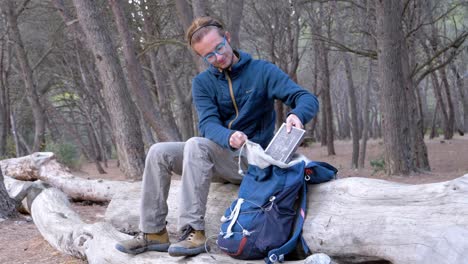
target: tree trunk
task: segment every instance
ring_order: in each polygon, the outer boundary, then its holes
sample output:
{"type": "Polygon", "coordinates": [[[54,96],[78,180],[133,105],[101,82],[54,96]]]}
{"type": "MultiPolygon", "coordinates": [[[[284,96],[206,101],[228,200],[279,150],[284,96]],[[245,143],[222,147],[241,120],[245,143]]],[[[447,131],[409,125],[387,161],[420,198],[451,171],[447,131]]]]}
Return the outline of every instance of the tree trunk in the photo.
{"type": "Polygon", "coordinates": [[[418,87],[415,86],[414,81],[411,75],[411,70],[414,66],[410,66],[411,58],[414,63],[414,55],[412,55],[410,59],[410,53],[414,53],[414,43],[411,39],[406,42],[403,40],[405,45],[401,51],[402,58],[402,68],[404,76],[404,85],[405,83],[404,92],[405,90],[404,97],[406,98],[408,106],[409,134],[411,141],[411,150],[413,171],[423,170],[430,171],[430,168],[427,149],[424,139],[423,117],[418,104],[418,87]]]}
{"type": "MultiPolygon", "coordinates": [[[[177,131],[177,137],[182,138],[180,131],[177,126],[175,120],[175,116],[172,110],[171,105],[171,100],[172,96],[170,87],[165,80],[167,76],[173,75],[173,73],[167,73],[163,72],[163,69],[158,60],[156,52],[153,48],[147,52],[150,63],[151,71],[154,81],[155,89],[157,96],[160,111],[166,125],[172,130],[177,131]]],[[[153,36],[157,39],[161,38],[160,37],[157,29],[154,28],[150,23],[153,19],[154,14],[150,13],[146,8],[146,3],[141,3],[142,7],[141,9],[146,11],[144,12],[143,27],[144,32],[148,36],[153,36]]]]}
{"type": "MultiPolygon", "coordinates": [[[[349,103],[349,107],[351,114],[351,121],[352,143],[353,149],[352,151],[351,168],[358,168],[359,150],[359,141],[360,137],[358,119],[356,94],[354,84],[352,73],[352,69],[349,55],[347,53],[343,53],[342,57],[345,68],[346,75],[347,79],[348,89],[349,103]]],[[[337,20],[336,22],[338,30],[338,41],[344,44],[344,32],[340,15],[335,16],[337,20]]],[[[335,5],[334,9],[336,9],[336,0],[332,3],[335,5]]]]}
{"type": "Polygon", "coordinates": [[[227,12],[228,19],[227,23],[228,25],[228,29],[231,34],[231,41],[230,45],[235,49],[239,49],[241,48],[240,44],[240,29],[241,23],[243,16],[244,4],[244,0],[228,0],[227,2],[226,0],[228,14],[227,12]]]}
{"type": "Polygon", "coordinates": [[[364,93],[363,120],[362,139],[361,144],[358,164],[359,168],[364,168],[365,164],[366,151],[367,145],[369,125],[369,109],[370,93],[372,84],[373,68],[372,59],[369,59],[368,68],[368,76],[367,82],[364,93]]]}
{"type": "MultiPolygon", "coordinates": [[[[176,8],[178,17],[181,22],[183,29],[184,27],[184,32],[186,31],[192,22],[192,21],[196,16],[192,10],[192,7],[187,0],[177,0],[175,1],[176,5],[176,8]]],[[[191,52],[192,56],[192,59],[195,65],[198,72],[202,72],[206,67],[202,59],[193,52],[191,52]]]]}
{"type": "Polygon", "coordinates": [[[16,122],[15,113],[12,111],[10,114],[10,118],[12,135],[15,146],[15,149],[16,157],[19,157],[23,155],[23,152],[22,152],[20,143],[18,133],[16,126],[16,122]]]}
{"type": "MultiPolygon", "coordinates": [[[[177,113],[177,117],[180,125],[179,126],[181,131],[182,139],[186,140],[194,135],[193,124],[192,98],[192,94],[190,90],[183,87],[178,84],[175,74],[171,73],[171,69],[166,65],[161,65],[164,69],[168,77],[166,77],[168,84],[168,88],[172,89],[174,94],[175,102],[175,108],[179,110],[177,113]]],[[[170,61],[167,48],[163,46],[160,49],[160,55],[163,61],[170,61]]]]}
{"type": "Polygon", "coordinates": [[[441,74],[442,83],[444,88],[446,101],[447,101],[448,113],[448,118],[446,126],[444,132],[444,139],[452,139],[454,134],[455,126],[455,112],[453,104],[453,100],[451,95],[450,86],[447,79],[447,76],[445,68],[438,69],[441,74]]]}
{"type": "Polygon", "coordinates": [[[459,94],[460,94],[460,101],[462,105],[463,109],[463,132],[464,132],[468,133],[468,94],[465,94],[465,85],[464,78],[461,77],[455,66],[456,65],[451,64],[451,69],[453,73],[456,78],[456,82],[459,94]]]}
{"type": "Polygon", "coordinates": [[[192,0],[192,7],[194,18],[199,17],[206,16],[208,15],[207,10],[206,0],[192,0]]]}
{"type": "Polygon", "coordinates": [[[128,27],[128,23],[123,10],[121,0],[109,0],[114,16],[119,34],[122,41],[123,51],[125,59],[129,82],[138,104],[138,108],[141,111],[145,121],[149,123],[156,133],[159,140],[162,141],[180,141],[180,137],[178,137],[178,131],[172,127],[166,125],[160,113],[157,109],[152,99],[153,97],[143,75],[143,70],[139,62],[136,57],[136,51],[134,43],[128,27]]]}
{"type": "Polygon", "coordinates": [[[13,217],[17,215],[16,206],[16,204],[14,200],[10,198],[10,197],[5,187],[4,182],[4,178],[3,173],[1,167],[0,170],[0,220],[6,218],[13,217]]]}
{"type": "Polygon", "coordinates": [[[437,118],[437,114],[440,107],[439,102],[436,102],[436,106],[435,106],[432,118],[431,125],[431,131],[429,137],[431,139],[432,139],[439,136],[437,129],[437,124],[436,126],[437,118]]]}
{"type": "Polygon", "coordinates": [[[109,112],[121,169],[125,173],[128,178],[137,179],[141,178],[144,165],[144,151],[141,133],[135,106],[127,89],[122,68],[114,45],[106,25],[103,20],[102,3],[88,0],[74,0],[73,2],[76,8],[79,21],[86,35],[89,48],[92,50],[101,80],[104,86],[103,91],[106,106],[109,112]]]}
{"type": "MultiPolygon", "coordinates": [[[[333,117],[333,112],[331,100],[330,87],[330,78],[328,60],[328,51],[325,46],[324,42],[318,39],[314,39],[314,49],[317,49],[318,61],[318,79],[317,86],[321,88],[322,122],[322,145],[324,142],[327,146],[328,155],[335,155],[334,142],[333,117]]],[[[313,35],[320,36],[322,35],[321,25],[324,18],[323,12],[323,8],[321,5],[320,10],[320,19],[316,19],[311,16],[309,17],[312,19],[311,30],[313,35]]]]}
{"type": "Polygon", "coordinates": [[[45,112],[40,100],[40,95],[34,83],[33,71],[29,63],[26,50],[24,45],[22,39],[18,24],[18,14],[16,12],[14,2],[13,0],[7,0],[6,3],[7,14],[11,37],[15,45],[16,56],[20,65],[22,77],[24,82],[27,98],[32,110],[35,128],[32,152],[43,150],[46,144],[45,139],[45,112]]]}
{"type": "Polygon", "coordinates": [[[415,156],[413,146],[414,140],[411,133],[412,128],[409,126],[414,126],[409,120],[411,99],[407,95],[407,89],[411,89],[405,79],[405,72],[403,68],[404,60],[408,56],[404,57],[405,41],[403,34],[401,22],[402,8],[400,1],[390,1],[378,0],[376,4],[377,30],[377,39],[378,61],[381,84],[381,103],[383,119],[383,133],[385,152],[384,151],[386,171],[389,174],[407,174],[417,169],[415,162],[415,156]]]}
{"type": "Polygon", "coordinates": [[[5,156],[6,154],[7,137],[10,130],[10,99],[9,84],[8,80],[11,62],[11,58],[10,45],[7,38],[5,36],[5,40],[1,41],[0,54],[0,156],[5,156]]]}

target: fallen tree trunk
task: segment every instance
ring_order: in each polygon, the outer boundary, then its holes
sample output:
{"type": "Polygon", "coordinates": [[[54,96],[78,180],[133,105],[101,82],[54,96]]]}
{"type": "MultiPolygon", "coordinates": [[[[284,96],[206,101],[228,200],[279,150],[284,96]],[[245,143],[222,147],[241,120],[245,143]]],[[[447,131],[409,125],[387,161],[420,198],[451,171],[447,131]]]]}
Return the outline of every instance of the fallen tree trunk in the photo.
{"type": "MultiPolygon", "coordinates": [[[[322,252],[343,263],[356,263],[367,261],[387,260],[393,263],[414,264],[432,263],[463,264],[468,257],[468,215],[468,174],[452,181],[420,185],[408,185],[379,180],[362,178],[348,178],[310,187],[308,194],[308,213],[302,234],[313,252],[322,252]]],[[[87,258],[90,263],[176,263],[182,260],[169,257],[166,253],[149,252],[134,257],[119,252],[114,249],[116,241],[130,237],[118,232],[114,227],[128,233],[137,231],[139,212],[139,201],[141,193],[139,183],[122,183],[119,191],[108,191],[107,199],[113,197],[106,213],[106,220],[111,223],[85,224],[68,206],[67,198],[59,190],[49,189],[39,194],[32,204],[32,216],[42,235],[59,250],[78,257],[87,258]]],[[[236,195],[238,186],[227,184],[213,183],[210,190],[206,219],[208,236],[216,236],[220,224],[219,219],[236,195]]],[[[178,201],[177,194],[180,188],[180,181],[173,181],[169,195],[168,231],[174,236],[178,201]]],[[[73,176],[63,177],[61,170],[54,167],[51,159],[45,158],[36,164],[41,179],[49,180],[57,178],[68,178],[73,176]]],[[[239,263],[222,255],[216,255],[216,261],[204,254],[187,260],[193,263],[239,263]]],[[[96,185],[97,181],[89,181],[91,185],[96,185]]]]}
{"type": "MultiPolygon", "coordinates": [[[[430,263],[463,264],[468,258],[468,222],[468,174],[452,181],[420,185],[410,185],[365,178],[348,178],[310,187],[308,194],[308,213],[304,226],[303,235],[313,252],[323,252],[335,259],[347,263],[357,263],[367,261],[387,260],[393,263],[423,264],[430,263]]],[[[127,232],[137,231],[138,225],[140,191],[118,193],[110,203],[106,215],[106,220],[122,231],[127,232]]],[[[206,219],[208,235],[217,235],[220,224],[219,218],[235,196],[238,188],[229,184],[212,184],[209,197],[206,219]]],[[[180,184],[173,180],[168,201],[170,211],[167,219],[169,230],[175,230],[176,219],[178,204],[177,195],[180,184]]]]}
{"type": "MultiPolygon", "coordinates": [[[[181,263],[189,263],[199,264],[212,263],[238,263],[240,262],[225,255],[218,254],[214,255],[203,254],[189,258],[178,258],[170,257],[167,253],[153,252],[147,252],[143,254],[135,255],[131,255],[119,252],[114,247],[116,242],[125,239],[131,238],[130,236],[117,231],[111,224],[103,222],[92,224],[86,224],[80,218],[70,207],[66,196],[60,191],[53,188],[45,190],[37,196],[32,206],[32,217],[37,227],[46,240],[53,246],[63,252],[79,258],[85,259],[91,264],[100,264],[104,263],[121,264],[181,263]]],[[[265,263],[262,260],[258,261],[249,261],[249,263],[265,263]]]]}
{"type": "Polygon", "coordinates": [[[84,179],[73,175],[68,168],[57,162],[55,155],[51,152],[37,152],[24,157],[9,159],[0,161],[0,165],[5,175],[18,180],[28,181],[41,180],[61,190],[74,200],[82,200],[98,202],[105,202],[110,201],[112,197],[115,193],[123,192],[140,187],[141,182],[129,182],[101,180],[102,179],[92,180],[84,179]]]}

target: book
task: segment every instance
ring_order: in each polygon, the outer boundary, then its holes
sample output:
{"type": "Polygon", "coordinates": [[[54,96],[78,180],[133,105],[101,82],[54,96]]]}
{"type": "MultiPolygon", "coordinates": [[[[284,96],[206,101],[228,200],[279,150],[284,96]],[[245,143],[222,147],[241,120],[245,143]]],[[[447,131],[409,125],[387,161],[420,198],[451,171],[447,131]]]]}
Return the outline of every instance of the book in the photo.
{"type": "Polygon", "coordinates": [[[287,131],[285,122],[283,123],[267,147],[264,152],[272,157],[276,160],[286,163],[288,163],[297,149],[301,143],[303,139],[305,134],[305,130],[296,127],[292,127],[290,134],[287,131]]]}

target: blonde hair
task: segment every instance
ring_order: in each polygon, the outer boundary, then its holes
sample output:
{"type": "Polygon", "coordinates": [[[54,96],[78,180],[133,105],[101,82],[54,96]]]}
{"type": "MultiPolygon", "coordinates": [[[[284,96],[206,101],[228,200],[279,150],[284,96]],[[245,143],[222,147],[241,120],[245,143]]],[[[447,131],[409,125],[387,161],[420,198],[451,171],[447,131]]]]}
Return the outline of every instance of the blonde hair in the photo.
{"type": "Polygon", "coordinates": [[[225,32],[224,26],[221,21],[211,17],[206,16],[204,17],[199,17],[194,19],[192,23],[187,30],[186,36],[187,44],[191,47],[193,43],[199,42],[209,31],[216,28],[220,36],[224,36],[225,32]]]}

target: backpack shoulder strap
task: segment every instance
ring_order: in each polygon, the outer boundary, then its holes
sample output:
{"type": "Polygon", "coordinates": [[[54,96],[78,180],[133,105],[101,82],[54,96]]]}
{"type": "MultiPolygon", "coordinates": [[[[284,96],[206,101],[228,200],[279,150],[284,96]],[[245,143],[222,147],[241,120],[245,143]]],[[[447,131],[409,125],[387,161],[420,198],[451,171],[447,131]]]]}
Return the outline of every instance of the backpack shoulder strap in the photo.
{"type": "Polygon", "coordinates": [[[294,232],[290,239],[284,244],[280,247],[276,249],[270,250],[267,257],[265,259],[265,263],[269,264],[277,262],[284,262],[284,256],[289,253],[295,248],[300,238],[304,251],[308,254],[310,251],[305,241],[302,237],[302,230],[306,214],[307,196],[307,183],[304,181],[303,183],[300,201],[300,206],[296,215],[296,219],[295,223],[294,232]]]}

